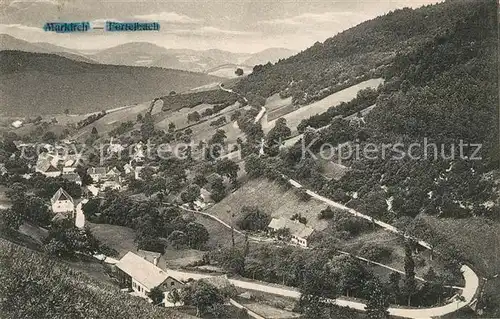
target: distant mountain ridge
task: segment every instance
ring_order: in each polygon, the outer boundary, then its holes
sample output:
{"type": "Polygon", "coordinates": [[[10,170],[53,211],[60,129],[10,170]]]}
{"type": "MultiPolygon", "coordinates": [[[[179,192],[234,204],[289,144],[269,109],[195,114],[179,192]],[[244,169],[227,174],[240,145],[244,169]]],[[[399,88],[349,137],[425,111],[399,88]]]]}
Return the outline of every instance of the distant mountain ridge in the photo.
{"type": "Polygon", "coordinates": [[[223,65],[247,65],[251,67],[258,64],[265,64],[268,62],[275,62],[282,58],[288,57],[296,53],[296,51],[280,48],[271,48],[254,54],[236,53],[215,49],[201,51],[186,49],[169,49],[147,42],[135,42],[124,44],[101,51],[87,56],[102,63],[123,65],[140,66],[152,66],[185,70],[199,72],[205,72],[223,65]]]}
{"type": "Polygon", "coordinates": [[[72,50],[62,47],[48,43],[31,43],[11,36],[6,34],[0,34],[0,51],[7,50],[14,50],[27,52],[42,53],[50,53],[55,54],[77,61],[89,63],[98,63],[98,62],[84,55],[72,50]]]}
{"type": "Polygon", "coordinates": [[[276,62],[280,59],[290,57],[298,52],[283,48],[271,48],[253,54],[245,53],[236,53],[215,49],[203,50],[181,49],[168,49],[149,42],[131,42],[95,52],[79,51],[69,49],[48,43],[32,43],[4,34],[0,34],[0,50],[14,50],[28,52],[56,54],[73,60],[82,62],[132,66],[158,67],[196,72],[210,73],[211,69],[226,65],[246,66],[251,68],[255,65],[276,62]]]}
{"type": "Polygon", "coordinates": [[[204,74],[168,69],[95,64],[76,61],[55,54],[20,52],[22,51],[0,51],[0,114],[24,116],[35,114],[62,114],[65,109],[69,109],[70,113],[81,114],[124,106],[146,101],[167,94],[171,91],[181,92],[197,86],[220,81],[221,78],[204,74]]]}

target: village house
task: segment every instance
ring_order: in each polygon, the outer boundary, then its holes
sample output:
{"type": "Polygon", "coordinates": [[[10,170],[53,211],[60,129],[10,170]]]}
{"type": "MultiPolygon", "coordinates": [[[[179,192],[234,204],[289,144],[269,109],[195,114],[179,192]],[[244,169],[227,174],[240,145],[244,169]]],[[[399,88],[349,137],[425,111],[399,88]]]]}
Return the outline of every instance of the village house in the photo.
{"type": "Polygon", "coordinates": [[[120,176],[121,174],[121,172],[115,167],[111,168],[106,174],[105,178],[113,179],[120,176]]]}
{"type": "Polygon", "coordinates": [[[116,144],[114,143],[114,139],[115,138],[111,137],[110,142],[108,148],[108,153],[114,154],[115,153],[121,153],[125,148],[120,144],[116,144]]]}
{"type": "Polygon", "coordinates": [[[122,185],[120,176],[115,176],[117,177],[107,178],[104,180],[102,180],[102,182],[100,186],[100,191],[104,191],[108,189],[115,190],[120,190],[122,189],[122,185]]]}
{"type": "Polygon", "coordinates": [[[207,190],[208,189],[202,187],[200,190],[200,197],[192,203],[198,208],[201,209],[207,208],[206,207],[209,205],[214,203],[213,199],[211,197],[211,192],[207,190]]]}
{"type": "Polygon", "coordinates": [[[53,196],[51,199],[51,207],[54,214],[53,220],[58,220],[68,218],[75,219],[75,203],[73,199],[64,189],[60,188],[53,196]]]}
{"type": "Polygon", "coordinates": [[[164,295],[174,288],[178,289],[182,287],[183,283],[169,275],[168,272],[161,269],[146,259],[132,252],[128,252],[116,265],[118,276],[122,285],[123,286],[132,290],[132,295],[138,296],[149,300],[148,294],[153,288],[158,287],[164,292],[164,295]]]}
{"type": "Polygon", "coordinates": [[[53,163],[50,159],[46,158],[48,159],[39,159],[36,164],[35,171],[44,175],[47,177],[56,177],[61,176],[62,172],[57,166],[53,165],[53,163]]]}
{"type": "Polygon", "coordinates": [[[127,163],[128,164],[125,164],[123,168],[126,175],[127,175],[131,174],[135,172],[135,170],[133,166],[131,164],[127,163]]]}
{"type": "Polygon", "coordinates": [[[298,245],[302,247],[308,247],[308,239],[315,230],[297,221],[293,221],[287,218],[281,218],[277,219],[273,218],[268,226],[269,232],[274,233],[282,229],[289,229],[291,237],[291,242],[298,245]]]}
{"type": "Polygon", "coordinates": [[[91,177],[94,182],[95,183],[99,183],[100,180],[105,179],[107,172],[107,168],[105,167],[89,167],[87,171],[88,175],[91,177]]]}
{"type": "Polygon", "coordinates": [[[131,161],[138,162],[143,162],[146,156],[145,157],[144,148],[144,144],[141,142],[140,142],[136,144],[134,148],[133,153],[130,157],[131,159],[131,161]]]}
{"type": "Polygon", "coordinates": [[[17,128],[18,128],[22,127],[24,123],[22,122],[24,121],[18,120],[15,121],[11,123],[12,127],[17,128]]]}
{"type": "Polygon", "coordinates": [[[64,173],[64,169],[63,171],[63,173],[61,176],[62,178],[71,182],[73,182],[80,186],[82,186],[82,181],[79,175],[80,174],[78,174],[74,172],[68,173],[64,173]]]}

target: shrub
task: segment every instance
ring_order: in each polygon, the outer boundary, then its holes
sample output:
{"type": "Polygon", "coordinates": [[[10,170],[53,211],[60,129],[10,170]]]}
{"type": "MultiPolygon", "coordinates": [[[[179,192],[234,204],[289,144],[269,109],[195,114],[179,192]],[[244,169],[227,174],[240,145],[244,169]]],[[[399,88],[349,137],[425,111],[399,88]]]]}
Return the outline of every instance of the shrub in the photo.
{"type": "Polygon", "coordinates": [[[376,244],[369,243],[365,243],[361,248],[359,252],[361,256],[373,261],[380,262],[389,261],[392,255],[392,249],[388,247],[380,246],[376,244]]]}
{"type": "Polygon", "coordinates": [[[256,231],[261,230],[265,230],[269,224],[271,220],[270,215],[265,213],[261,211],[255,206],[244,206],[241,212],[243,217],[237,221],[237,225],[240,229],[247,230],[256,231]]]}
{"type": "Polygon", "coordinates": [[[311,196],[307,193],[305,189],[301,188],[297,188],[295,192],[297,196],[298,196],[301,201],[306,201],[310,200],[311,196]]]}

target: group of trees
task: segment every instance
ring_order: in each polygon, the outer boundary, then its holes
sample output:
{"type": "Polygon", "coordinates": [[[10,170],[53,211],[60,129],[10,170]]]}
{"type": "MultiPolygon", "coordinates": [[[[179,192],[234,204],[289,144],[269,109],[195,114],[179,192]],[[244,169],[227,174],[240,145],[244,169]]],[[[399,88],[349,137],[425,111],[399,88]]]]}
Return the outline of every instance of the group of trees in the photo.
{"type": "Polygon", "coordinates": [[[101,245],[99,241],[95,238],[88,228],[80,229],[74,226],[74,222],[71,220],[62,220],[53,223],[45,240],[44,245],[44,249],[48,254],[62,258],[74,258],[79,254],[88,256],[92,256],[100,251],[101,245]]]}
{"type": "Polygon", "coordinates": [[[3,226],[15,230],[24,222],[29,222],[39,226],[45,227],[50,225],[52,216],[49,206],[51,197],[56,193],[58,189],[62,187],[70,193],[76,199],[81,196],[81,190],[79,186],[74,183],[68,181],[61,178],[47,178],[41,174],[36,174],[30,179],[26,179],[20,178],[16,181],[12,181],[7,190],[6,195],[11,203],[11,207],[7,209],[1,217],[3,226]]]}
{"type": "Polygon", "coordinates": [[[165,96],[161,97],[164,103],[163,110],[169,109],[174,111],[183,108],[192,108],[198,105],[205,104],[222,105],[218,107],[219,111],[226,107],[235,103],[239,99],[237,95],[233,93],[220,90],[211,90],[209,91],[196,92],[187,94],[180,94],[165,96]]]}
{"type": "Polygon", "coordinates": [[[120,194],[110,194],[104,199],[92,199],[83,206],[83,210],[87,219],[94,222],[124,226],[132,228],[136,231],[136,241],[141,249],[163,252],[166,246],[170,245],[176,248],[190,247],[196,249],[203,249],[205,244],[209,238],[209,234],[203,225],[183,218],[178,208],[174,207],[162,207],[156,200],[135,201],[124,195],[120,194]]]}
{"type": "Polygon", "coordinates": [[[104,110],[99,113],[94,114],[78,122],[76,126],[77,126],[77,129],[79,129],[89,125],[95,122],[106,115],[107,114],[105,110],[104,110]]]}
{"type": "Polygon", "coordinates": [[[348,102],[343,102],[338,105],[335,105],[329,108],[326,112],[312,116],[301,121],[297,128],[298,132],[304,132],[307,127],[320,128],[329,125],[333,119],[338,116],[344,117],[355,114],[370,106],[375,104],[379,93],[376,89],[368,88],[358,92],[356,98],[348,102]]]}
{"type": "Polygon", "coordinates": [[[241,216],[236,223],[239,228],[243,230],[255,231],[259,231],[266,230],[271,220],[271,216],[267,213],[263,212],[256,206],[243,206],[241,210],[241,216]]]}

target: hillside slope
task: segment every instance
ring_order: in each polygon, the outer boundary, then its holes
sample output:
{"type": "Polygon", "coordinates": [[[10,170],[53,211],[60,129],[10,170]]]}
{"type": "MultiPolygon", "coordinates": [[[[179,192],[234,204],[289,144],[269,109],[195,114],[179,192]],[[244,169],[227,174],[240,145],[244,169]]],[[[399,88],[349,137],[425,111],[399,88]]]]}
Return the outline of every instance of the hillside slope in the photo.
{"type": "Polygon", "coordinates": [[[17,51],[0,51],[0,99],[2,103],[0,107],[0,114],[23,116],[37,114],[49,114],[62,113],[66,108],[72,113],[86,113],[114,108],[150,100],[158,96],[167,94],[173,90],[179,92],[198,86],[218,81],[217,77],[183,71],[154,68],[102,65],[79,62],[51,54],[30,53],[17,51]]]}
{"type": "Polygon", "coordinates": [[[50,53],[58,55],[77,61],[91,63],[99,63],[94,60],[69,49],[48,43],[41,42],[35,43],[31,43],[11,36],[6,34],[0,34],[0,51],[7,50],[12,50],[28,52],[41,53],[50,53]]]}
{"type": "Polygon", "coordinates": [[[427,6],[417,9],[407,8],[393,11],[385,15],[362,23],[320,43],[320,42],[296,55],[272,65],[267,65],[261,68],[243,80],[236,86],[235,90],[243,94],[250,93],[268,97],[276,93],[281,93],[283,97],[293,96],[294,104],[306,104],[322,98],[325,90],[342,84],[349,79],[354,81],[360,77],[379,77],[384,74],[386,67],[392,63],[397,55],[412,51],[420,45],[449,32],[460,21],[465,21],[472,14],[474,7],[486,4],[489,0],[456,0],[427,6]]]}
{"type": "Polygon", "coordinates": [[[180,314],[168,309],[152,306],[142,299],[130,296],[114,287],[94,280],[82,273],[77,272],[54,260],[28,249],[0,239],[0,288],[0,307],[3,319],[20,318],[55,318],[62,319],[93,318],[97,319],[120,318],[152,318],[165,319],[190,318],[191,316],[184,314],[180,314]]]}

